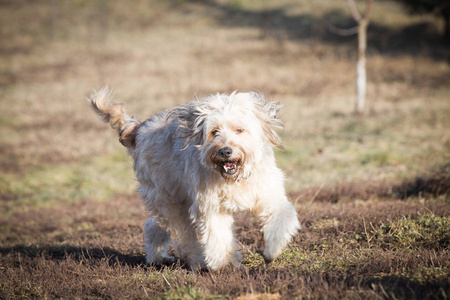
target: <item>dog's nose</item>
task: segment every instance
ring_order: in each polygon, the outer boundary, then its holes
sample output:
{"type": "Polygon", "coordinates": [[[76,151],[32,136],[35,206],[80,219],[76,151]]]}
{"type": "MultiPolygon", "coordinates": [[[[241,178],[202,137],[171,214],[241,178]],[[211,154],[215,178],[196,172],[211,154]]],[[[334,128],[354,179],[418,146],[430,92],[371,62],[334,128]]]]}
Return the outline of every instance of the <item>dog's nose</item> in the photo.
{"type": "Polygon", "coordinates": [[[218,152],[218,154],[220,157],[225,159],[230,157],[232,153],[232,149],[229,147],[223,147],[225,148],[221,148],[218,152]]]}

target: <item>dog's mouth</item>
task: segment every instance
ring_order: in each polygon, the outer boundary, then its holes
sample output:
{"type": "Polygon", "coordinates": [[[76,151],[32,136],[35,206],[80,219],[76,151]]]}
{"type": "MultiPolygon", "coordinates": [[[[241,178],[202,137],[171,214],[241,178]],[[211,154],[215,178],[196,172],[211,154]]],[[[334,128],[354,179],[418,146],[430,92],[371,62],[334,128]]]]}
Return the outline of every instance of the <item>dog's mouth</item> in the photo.
{"type": "Polygon", "coordinates": [[[222,176],[233,176],[238,172],[240,164],[240,160],[226,160],[228,161],[223,161],[218,164],[218,168],[219,166],[221,171],[222,176]]]}

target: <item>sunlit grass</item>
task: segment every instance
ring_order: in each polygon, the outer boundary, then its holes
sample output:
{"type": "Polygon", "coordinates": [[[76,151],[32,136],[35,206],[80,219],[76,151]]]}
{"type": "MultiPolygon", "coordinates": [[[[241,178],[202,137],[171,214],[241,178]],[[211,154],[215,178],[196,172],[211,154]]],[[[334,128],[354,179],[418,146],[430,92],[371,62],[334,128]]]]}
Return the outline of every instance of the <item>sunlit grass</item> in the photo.
{"type": "MultiPolygon", "coordinates": [[[[450,147],[448,134],[445,128],[450,125],[447,117],[450,111],[444,100],[439,98],[432,101],[423,102],[419,99],[414,101],[398,103],[392,110],[385,108],[361,118],[357,116],[336,114],[324,111],[312,111],[307,120],[299,120],[297,127],[292,122],[292,111],[286,116],[287,122],[287,127],[283,133],[285,151],[277,151],[278,164],[286,172],[288,188],[294,190],[313,185],[318,186],[332,184],[342,180],[348,181],[369,180],[377,181],[395,178],[411,178],[421,173],[436,168],[449,162],[448,151],[450,147]]],[[[309,111],[305,107],[302,112],[309,111]]]]}
{"type": "Polygon", "coordinates": [[[135,192],[137,186],[132,169],[132,162],[124,150],[120,152],[111,154],[100,157],[94,157],[80,160],[76,162],[65,164],[59,164],[39,167],[29,170],[26,174],[19,176],[15,174],[4,174],[3,179],[0,184],[0,190],[2,195],[16,198],[13,202],[6,203],[6,209],[20,209],[22,207],[29,207],[52,206],[59,202],[75,203],[83,199],[88,199],[91,201],[103,201],[118,193],[131,193],[135,192]]]}
{"type": "Polygon", "coordinates": [[[411,217],[407,217],[397,220],[391,220],[388,224],[384,224],[378,229],[374,229],[372,232],[372,242],[379,242],[386,245],[386,247],[393,248],[399,247],[413,249],[433,248],[446,247],[450,244],[450,221],[449,217],[438,217],[432,214],[425,214],[416,219],[412,219],[411,217]]]}
{"type": "MultiPolygon", "coordinates": [[[[371,276],[382,277],[386,274],[389,262],[402,261],[404,256],[410,256],[414,254],[409,250],[418,250],[423,255],[422,260],[427,261],[427,266],[397,270],[399,276],[420,282],[431,281],[438,281],[446,278],[450,273],[449,265],[443,266],[436,260],[436,265],[428,261],[428,250],[440,251],[450,244],[450,217],[440,217],[427,213],[414,218],[410,216],[392,220],[387,224],[374,225],[366,224],[364,230],[355,233],[347,232],[340,232],[340,237],[334,239],[330,237],[318,239],[316,243],[308,248],[302,248],[292,247],[284,250],[282,254],[269,267],[281,270],[288,267],[303,275],[316,273],[333,272],[340,274],[344,274],[350,270],[356,269],[373,268],[371,276]]],[[[320,220],[311,225],[307,230],[316,235],[324,235],[323,230],[339,232],[338,228],[339,222],[335,218],[328,220],[320,220]]],[[[257,269],[265,265],[261,255],[250,253],[245,256],[243,264],[251,269],[257,269]]]]}

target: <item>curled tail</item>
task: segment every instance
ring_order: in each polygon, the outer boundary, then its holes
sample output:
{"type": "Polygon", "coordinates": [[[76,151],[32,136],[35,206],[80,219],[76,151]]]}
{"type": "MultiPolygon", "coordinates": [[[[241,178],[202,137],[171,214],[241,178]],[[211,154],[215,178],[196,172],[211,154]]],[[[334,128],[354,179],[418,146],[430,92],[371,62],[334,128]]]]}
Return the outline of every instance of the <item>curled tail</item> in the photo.
{"type": "Polygon", "coordinates": [[[119,141],[130,150],[135,149],[135,141],[137,130],[141,123],[136,117],[130,117],[126,112],[125,106],[122,104],[111,103],[112,93],[106,86],[99,91],[91,95],[88,100],[92,109],[101,118],[103,122],[110,124],[112,128],[118,130],[119,134],[119,141]]]}

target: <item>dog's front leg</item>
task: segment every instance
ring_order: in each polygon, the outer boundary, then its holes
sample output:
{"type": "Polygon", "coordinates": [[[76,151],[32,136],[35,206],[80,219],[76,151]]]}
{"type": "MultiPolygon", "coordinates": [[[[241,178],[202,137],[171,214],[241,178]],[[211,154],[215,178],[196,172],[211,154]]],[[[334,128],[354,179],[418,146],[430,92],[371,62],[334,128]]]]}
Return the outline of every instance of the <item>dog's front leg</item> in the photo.
{"type": "Polygon", "coordinates": [[[233,235],[232,227],[234,219],[232,215],[228,213],[215,210],[210,210],[200,213],[197,222],[200,235],[200,240],[204,248],[205,260],[208,267],[213,270],[216,270],[231,263],[237,267],[240,263],[241,257],[236,240],[233,235]]]}
{"type": "Polygon", "coordinates": [[[295,235],[301,226],[300,226],[294,206],[289,202],[284,195],[276,200],[272,199],[272,200],[261,201],[256,207],[254,212],[262,224],[262,229],[264,237],[264,244],[263,255],[266,262],[270,262],[278,256],[291,240],[293,235],[295,235]]]}

